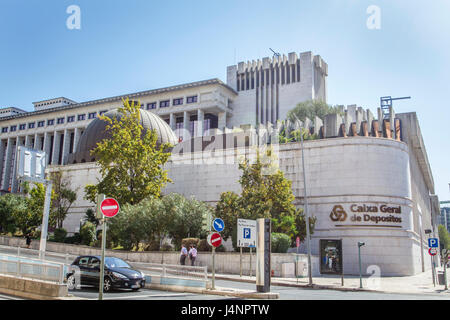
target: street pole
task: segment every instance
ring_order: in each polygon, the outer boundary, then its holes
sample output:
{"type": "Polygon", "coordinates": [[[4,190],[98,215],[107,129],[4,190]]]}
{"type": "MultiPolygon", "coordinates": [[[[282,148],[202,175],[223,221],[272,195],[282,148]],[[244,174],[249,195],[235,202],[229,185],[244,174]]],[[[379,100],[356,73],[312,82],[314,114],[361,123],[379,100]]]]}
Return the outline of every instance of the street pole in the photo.
{"type": "Polygon", "coordinates": [[[40,258],[45,258],[46,245],[48,232],[48,227],[49,215],[51,200],[52,183],[51,180],[47,180],[46,183],[46,188],[45,199],[43,216],[41,232],[39,255],[40,258]]]}
{"type": "Polygon", "coordinates": [[[305,164],[304,155],[303,136],[303,132],[301,128],[300,138],[301,136],[301,141],[302,163],[303,168],[304,184],[304,202],[306,226],[306,236],[307,244],[308,264],[308,268],[309,284],[311,287],[313,283],[312,278],[312,272],[311,253],[310,232],[309,221],[308,202],[307,198],[306,179],[306,175],[305,164]]]}
{"type": "Polygon", "coordinates": [[[249,267],[250,271],[250,278],[252,275],[252,247],[250,247],[250,260],[249,265],[250,263],[250,269],[249,267]]]}
{"type": "Polygon", "coordinates": [[[100,277],[99,296],[99,300],[103,300],[104,280],[104,268],[105,254],[106,240],[107,222],[106,217],[103,217],[102,222],[103,220],[102,239],[102,251],[100,269],[100,277]]]}
{"type": "Polygon", "coordinates": [[[212,250],[212,290],[215,290],[215,248],[213,245],[212,250]]]}
{"type": "Polygon", "coordinates": [[[361,256],[361,247],[365,245],[366,244],[362,242],[358,242],[358,249],[359,265],[360,281],[360,288],[363,288],[362,281],[362,273],[361,256]]]}
{"type": "Polygon", "coordinates": [[[242,251],[243,251],[241,246],[240,249],[240,276],[242,279],[242,251]]]}
{"type": "Polygon", "coordinates": [[[99,295],[98,299],[103,301],[104,279],[104,259],[105,255],[106,239],[106,233],[107,229],[106,222],[106,218],[102,213],[100,207],[103,200],[107,197],[103,194],[98,194],[97,199],[96,217],[98,218],[102,217],[102,251],[100,267],[100,276],[99,295]]]}

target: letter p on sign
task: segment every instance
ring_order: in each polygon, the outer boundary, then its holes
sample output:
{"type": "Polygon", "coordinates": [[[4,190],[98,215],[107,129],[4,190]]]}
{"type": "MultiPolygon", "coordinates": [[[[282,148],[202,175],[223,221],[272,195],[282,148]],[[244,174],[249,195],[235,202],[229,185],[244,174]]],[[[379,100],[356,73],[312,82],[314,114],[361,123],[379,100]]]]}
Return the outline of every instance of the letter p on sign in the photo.
{"type": "Polygon", "coordinates": [[[429,238],[428,241],[429,248],[437,248],[439,245],[438,239],[436,238],[429,238]]]}

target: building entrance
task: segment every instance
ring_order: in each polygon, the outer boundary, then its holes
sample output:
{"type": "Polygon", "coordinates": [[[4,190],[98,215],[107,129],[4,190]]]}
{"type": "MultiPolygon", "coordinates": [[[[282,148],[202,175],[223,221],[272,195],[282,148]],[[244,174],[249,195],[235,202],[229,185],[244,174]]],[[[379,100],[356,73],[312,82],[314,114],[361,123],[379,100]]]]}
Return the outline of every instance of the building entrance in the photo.
{"type": "Polygon", "coordinates": [[[323,274],[342,274],[342,240],[336,240],[320,239],[320,260],[321,258],[320,267],[320,272],[323,274]]]}

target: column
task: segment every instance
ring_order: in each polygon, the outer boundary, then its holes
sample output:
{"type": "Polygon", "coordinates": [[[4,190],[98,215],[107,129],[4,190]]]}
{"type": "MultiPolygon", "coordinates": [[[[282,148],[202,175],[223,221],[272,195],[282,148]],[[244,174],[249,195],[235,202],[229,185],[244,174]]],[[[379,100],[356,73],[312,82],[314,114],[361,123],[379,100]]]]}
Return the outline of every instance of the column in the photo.
{"type": "Polygon", "coordinates": [[[13,179],[12,177],[11,188],[11,192],[14,193],[18,192],[19,186],[16,174],[16,169],[18,154],[18,147],[23,145],[21,136],[16,138],[15,152],[14,161],[11,165],[13,169],[12,174],[11,172],[13,179]]]}
{"type": "MultiPolygon", "coordinates": [[[[4,159],[7,148],[7,145],[5,147],[5,142],[4,140],[0,140],[0,190],[1,188],[3,177],[4,174],[3,173],[4,166],[3,165],[3,159],[4,159]]],[[[6,139],[6,144],[7,144],[7,140],[6,139]]]]}
{"type": "Polygon", "coordinates": [[[6,153],[5,168],[5,172],[2,178],[2,190],[7,191],[9,187],[9,183],[11,170],[10,171],[11,166],[12,150],[13,146],[14,138],[8,138],[7,142],[6,153]]]}
{"type": "Polygon", "coordinates": [[[43,150],[44,152],[45,150],[47,159],[46,160],[46,165],[50,164],[51,162],[51,153],[50,155],[51,147],[51,133],[49,132],[45,132],[44,135],[44,143],[43,150]]]}
{"type": "Polygon", "coordinates": [[[173,113],[170,113],[169,120],[169,124],[172,130],[175,131],[176,128],[175,117],[173,113]]]}
{"type": "Polygon", "coordinates": [[[224,131],[226,127],[226,122],[227,112],[220,112],[218,115],[218,129],[224,131]]]}
{"type": "Polygon", "coordinates": [[[197,131],[196,136],[203,136],[203,128],[204,116],[204,112],[200,109],[198,109],[197,124],[197,131]]]}
{"type": "Polygon", "coordinates": [[[29,145],[31,145],[31,140],[29,135],[26,135],[25,140],[25,144],[23,145],[27,148],[31,148],[33,147],[29,145]]]}
{"type": "Polygon", "coordinates": [[[75,128],[74,134],[74,138],[73,147],[72,153],[75,153],[77,149],[77,147],[81,134],[82,128],[75,128]]]}
{"type": "Polygon", "coordinates": [[[41,150],[43,146],[41,144],[41,136],[36,133],[34,137],[34,144],[33,148],[37,150],[41,150]]]}
{"type": "Polygon", "coordinates": [[[63,165],[67,163],[68,155],[69,155],[70,141],[71,132],[67,129],[65,129],[64,132],[64,138],[63,145],[62,156],[61,165],[63,165]]]}
{"type": "Polygon", "coordinates": [[[53,151],[51,156],[51,160],[50,164],[54,165],[58,163],[59,149],[59,139],[60,139],[59,135],[57,131],[55,131],[53,137],[54,135],[53,142],[53,151]]]}
{"type": "Polygon", "coordinates": [[[182,137],[184,142],[185,141],[191,138],[192,138],[189,130],[190,118],[190,114],[189,116],[188,112],[184,111],[183,118],[183,137],[182,137]]]}

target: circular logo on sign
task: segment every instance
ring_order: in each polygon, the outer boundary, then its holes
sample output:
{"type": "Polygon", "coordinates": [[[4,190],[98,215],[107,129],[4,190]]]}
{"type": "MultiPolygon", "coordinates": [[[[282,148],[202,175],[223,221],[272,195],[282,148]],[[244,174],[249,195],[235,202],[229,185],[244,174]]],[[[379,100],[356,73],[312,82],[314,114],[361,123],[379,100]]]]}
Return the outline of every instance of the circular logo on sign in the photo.
{"type": "Polygon", "coordinates": [[[431,248],[429,249],[429,253],[431,256],[435,256],[437,253],[437,249],[435,248],[431,248]]]}
{"type": "Polygon", "coordinates": [[[113,217],[118,213],[120,208],[119,205],[119,204],[115,199],[111,198],[106,198],[108,199],[104,199],[101,204],[100,209],[103,215],[107,217],[113,217]]]}
{"type": "Polygon", "coordinates": [[[337,222],[337,221],[341,221],[342,222],[346,220],[347,216],[347,214],[344,209],[341,205],[335,205],[330,215],[331,220],[337,222]]]}

